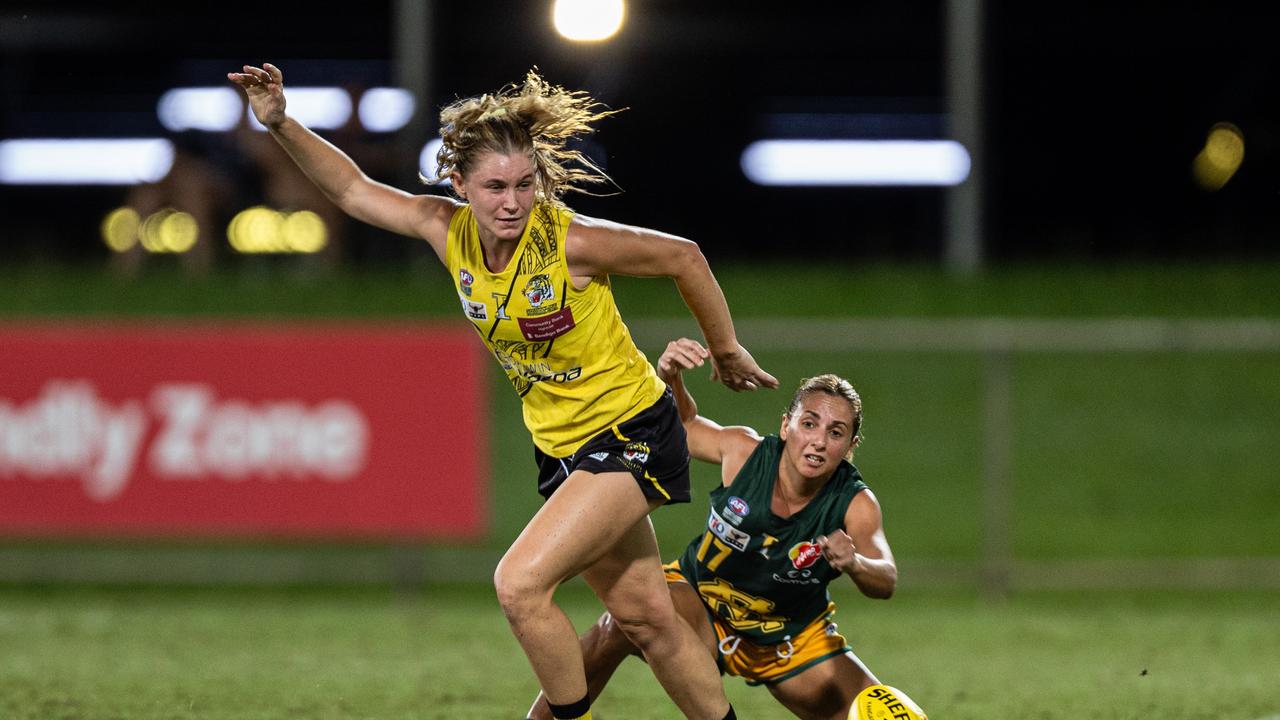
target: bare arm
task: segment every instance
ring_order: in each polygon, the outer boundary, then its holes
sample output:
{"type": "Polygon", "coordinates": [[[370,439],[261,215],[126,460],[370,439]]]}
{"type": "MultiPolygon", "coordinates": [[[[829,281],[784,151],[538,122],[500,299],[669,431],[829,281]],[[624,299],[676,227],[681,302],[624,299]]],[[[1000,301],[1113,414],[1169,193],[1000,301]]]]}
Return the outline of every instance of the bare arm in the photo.
{"type": "Polygon", "coordinates": [[[859,493],[851,500],[844,519],[845,530],[839,530],[817,541],[829,563],[836,569],[848,575],[865,596],[884,599],[891,597],[896,587],[897,575],[896,563],[884,533],[881,509],[877,499],[869,488],[859,493]]]}
{"type": "Polygon", "coordinates": [[[286,114],[282,71],[268,62],[261,68],[245,65],[242,73],[228,73],[228,79],[244,89],[254,114],[298,166],[334,204],[356,219],[399,234],[426,240],[443,260],[449,223],[457,203],[447,198],[429,195],[415,195],[372,180],[343,152],[286,114]]]}
{"type": "Polygon", "coordinates": [[[683,338],[670,342],[657,363],[657,373],[672,389],[686,434],[691,456],[702,461],[721,465],[722,483],[728,487],[762,438],[753,429],[743,426],[723,427],[708,418],[699,415],[696,402],[683,382],[682,374],[684,370],[702,366],[709,357],[708,351],[695,340],[683,338]]]}
{"type": "Polygon", "coordinates": [[[777,380],[758,366],[753,357],[738,342],[726,300],[703,255],[696,244],[688,240],[656,231],[577,215],[566,238],[566,254],[571,274],[578,277],[619,274],[642,277],[672,277],[684,301],[699,324],[710,351],[713,368],[712,377],[734,390],[753,390],[760,387],[777,388],[777,380]]]}

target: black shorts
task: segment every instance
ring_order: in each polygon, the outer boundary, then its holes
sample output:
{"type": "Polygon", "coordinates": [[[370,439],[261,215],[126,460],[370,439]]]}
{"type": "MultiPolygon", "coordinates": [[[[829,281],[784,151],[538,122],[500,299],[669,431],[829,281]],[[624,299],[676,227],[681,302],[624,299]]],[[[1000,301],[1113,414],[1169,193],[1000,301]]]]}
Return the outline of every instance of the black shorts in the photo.
{"type": "Polygon", "coordinates": [[[689,454],[686,435],[670,388],[654,404],[629,420],[604,430],[590,439],[574,454],[566,458],[553,458],[535,447],[534,458],[539,467],[538,492],[545,498],[549,498],[574,470],[582,470],[593,473],[630,472],[647,498],[664,500],[664,504],[690,502],[689,454]]]}

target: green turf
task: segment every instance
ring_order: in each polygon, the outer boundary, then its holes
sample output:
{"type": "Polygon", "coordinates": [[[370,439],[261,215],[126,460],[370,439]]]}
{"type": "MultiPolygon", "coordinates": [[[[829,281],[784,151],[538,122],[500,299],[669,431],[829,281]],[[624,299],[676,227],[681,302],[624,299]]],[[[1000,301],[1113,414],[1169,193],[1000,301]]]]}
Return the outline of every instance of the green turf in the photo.
{"type": "Polygon", "coordinates": [[[1276,532],[1280,501],[1271,449],[1280,432],[1280,355],[1237,355],[1225,353],[1181,355],[1139,353],[1114,356],[1031,356],[1018,359],[1015,384],[1018,425],[1015,449],[1016,554],[1026,558],[1113,557],[1280,556],[1280,533],[1276,532]]]}
{"type": "MultiPolygon", "coordinates": [[[[517,718],[526,708],[537,686],[487,587],[442,585],[409,595],[380,591],[112,590],[108,589],[0,590],[0,718],[23,720],[386,718],[517,718]]],[[[1080,593],[1015,596],[1007,605],[989,605],[960,594],[903,593],[888,602],[866,600],[841,587],[837,620],[873,673],[910,694],[937,720],[988,720],[994,717],[1131,720],[1259,720],[1280,714],[1275,678],[1280,677],[1280,594],[1177,593],[1169,594],[1080,593]]],[[[629,659],[596,707],[597,718],[640,720],[679,717],[643,664],[629,659]]],[[[728,678],[726,688],[741,717],[760,720],[788,717],[765,691],[728,678]]],[[[579,628],[595,619],[598,603],[579,585],[563,588],[559,598],[579,628]]]]}
{"type": "MultiPolygon", "coordinates": [[[[1166,266],[1132,263],[1093,265],[1050,264],[998,266],[974,278],[955,277],[933,266],[721,262],[713,258],[713,267],[736,316],[840,316],[903,317],[1004,316],[1028,317],[1167,316],[1183,317],[1280,316],[1280,263],[1192,263],[1166,266]]],[[[104,268],[13,264],[0,267],[0,317],[58,316],[63,317],[363,317],[417,318],[435,316],[457,319],[456,301],[447,275],[437,261],[423,254],[398,268],[381,267],[329,273],[306,271],[305,264],[247,261],[203,279],[191,279],[162,262],[131,279],[112,275],[104,268]]],[[[683,315],[687,312],[670,281],[616,277],[619,303],[626,317],[683,315]]]]}

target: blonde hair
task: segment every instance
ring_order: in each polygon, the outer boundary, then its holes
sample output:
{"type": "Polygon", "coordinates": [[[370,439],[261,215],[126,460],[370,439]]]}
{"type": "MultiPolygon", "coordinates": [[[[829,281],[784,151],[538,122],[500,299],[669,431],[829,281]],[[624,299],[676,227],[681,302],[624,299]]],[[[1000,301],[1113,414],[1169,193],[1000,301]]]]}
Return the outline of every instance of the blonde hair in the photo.
{"type": "Polygon", "coordinates": [[[849,403],[852,413],[852,425],[851,429],[852,443],[845,459],[852,460],[853,450],[862,437],[863,409],[860,396],[848,380],[834,374],[827,373],[803,380],[795,393],[787,411],[787,416],[794,416],[804,399],[811,394],[819,392],[844,399],[849,403]]]}
{"type": "Polygon", "coordinates": [[[560,204],[564,193],[571,190],[591,194],[576,184],[612,183],[611,179],[581,151],[567,149],[566,144],[574,138],[594,132],[592,123],[620,111],[606,109],[583,91],[571,91],[547,83],[534,68],[529,71],[521,85],[507,85],[497,92],[459,100],[444,108],[439,115],[442,146],[437,155],[438,173],[433,179],[423,178],[426,182],[441,182],[454,172],[465,176],[479,156],[490,151],[502,154],[525,153],[531,157],[536,170],[536,191],[539,198],[560,204]]]}

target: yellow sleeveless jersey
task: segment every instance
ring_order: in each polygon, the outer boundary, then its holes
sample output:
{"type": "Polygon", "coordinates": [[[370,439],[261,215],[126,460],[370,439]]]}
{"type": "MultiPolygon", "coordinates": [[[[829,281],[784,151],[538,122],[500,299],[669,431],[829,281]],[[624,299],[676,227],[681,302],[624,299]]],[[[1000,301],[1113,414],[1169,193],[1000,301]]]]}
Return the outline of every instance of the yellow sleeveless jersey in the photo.
{"type": "Polygon", "coordinates": [[[534,204],[528,224],[507,267],[491,273],[485,264],[476,221],[469,205],[460,205],[450,223],[445,257],[465,314],[502,367],[522,400],[524,420],[538,449],[557,458],[572,455],[591,437],[638,414],[658,400],[666,387],[650,363],[634,343],[616,308],[608,277],[596,278],[582,291],[574,287],[566,265],[564,240],[574,212],[545,202],[534,204]]]}

